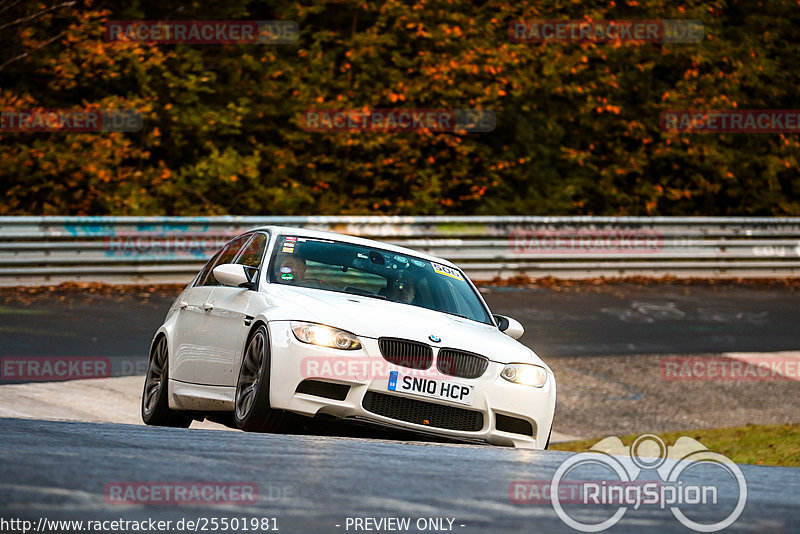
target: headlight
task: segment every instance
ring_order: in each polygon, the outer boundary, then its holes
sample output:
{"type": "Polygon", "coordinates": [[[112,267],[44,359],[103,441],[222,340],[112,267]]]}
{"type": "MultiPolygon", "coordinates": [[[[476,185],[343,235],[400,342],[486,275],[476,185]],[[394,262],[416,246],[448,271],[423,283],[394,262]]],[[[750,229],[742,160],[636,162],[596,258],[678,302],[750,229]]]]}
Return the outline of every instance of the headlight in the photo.
{"type": "Polygon", "coordinates": [[[300,322],[291,322],[291,327],[295,336],[299,341],[315,345],[345,350],[355,350],[361,348],[361,344],[357,336],[349,332],[339,329],[319,324],[300,322]]]}
{"type": "Polygon", "coordinates": [[[538,388],[543,387],[547,379],[547,370],[541,366],[515,363],[506,365],[501,373],[501,377],[511,382],[538,388]]]}

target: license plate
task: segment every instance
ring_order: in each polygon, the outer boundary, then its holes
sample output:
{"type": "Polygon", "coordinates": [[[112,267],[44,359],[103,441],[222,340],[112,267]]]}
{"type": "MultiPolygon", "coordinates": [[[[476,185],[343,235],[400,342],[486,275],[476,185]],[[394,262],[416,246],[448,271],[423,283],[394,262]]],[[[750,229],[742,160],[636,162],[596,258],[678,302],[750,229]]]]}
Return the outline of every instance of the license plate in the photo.
{"type": "Polygon", "coordinates": [[[472,405],[474,396],[474,386],[465,385],[447,381],[423,377],[409,375],[396,371],[391,371],[388,384],[388,390],[436,399],[445,400],[465,405],[472,405]]]}

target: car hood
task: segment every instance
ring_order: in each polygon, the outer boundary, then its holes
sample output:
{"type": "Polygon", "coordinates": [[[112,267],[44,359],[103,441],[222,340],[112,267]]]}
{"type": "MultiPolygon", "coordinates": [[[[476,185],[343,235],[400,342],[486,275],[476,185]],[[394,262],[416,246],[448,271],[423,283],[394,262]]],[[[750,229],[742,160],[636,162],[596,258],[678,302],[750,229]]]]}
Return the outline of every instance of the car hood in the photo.
{"type": "Polygon", "coordinates": [[[446,347],[460,349],[484,355],[493,361],[503,363],[532,363],[544,365],[532,350],[499,331],[495,326],[480,323],[452,315],[410,305],[361,296],[307,288],[301,288],[273,285],[266,292],[270,303],[269,320],[293,320],[319,323],[343,329],[362,337],[370,338],[391,337],[413,340],[436,347],[446,347]],[[434,343],[428,338],[432,335],[442,338],[440,343],[434,343]]]}

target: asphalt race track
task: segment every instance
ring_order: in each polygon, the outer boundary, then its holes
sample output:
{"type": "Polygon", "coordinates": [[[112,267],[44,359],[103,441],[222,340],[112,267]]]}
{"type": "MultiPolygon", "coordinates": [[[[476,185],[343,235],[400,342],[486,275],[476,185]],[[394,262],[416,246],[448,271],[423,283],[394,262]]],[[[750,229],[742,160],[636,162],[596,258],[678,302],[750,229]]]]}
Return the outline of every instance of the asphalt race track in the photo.
{"type": "Polygon", "coordinates": [[[696,354],[735,351],[765,351],[798,350],[800,343],[800,293],[779,287],[746,287],[729,284],[718,286],[667,284],[648,286],[621,284],[587,290],[555,292],[549,289],[503,288],[488,288],[484,295],[493,312],[513,316],[525,326],[526,333],[522,340],[545,359],[572,356],[644,354],[696,354]]]}
{"type": "MultiPolygon", "coordinates": [[[[407,532],[438,531],[430,528],[417,529],[418,519],[445,518],[442,531],[499,533],[573,532],[556,515],[550,504],[513,503],[509,489],[514,481],[551,479],[558,465],[571,454],[552,451],[540,452],[464,445],[397,443],[362,439],[237,433],[200,430],[163,429],[121,425],[0,419],[0,517],[37,521],[43,519],[102,520],[170,520],[210,518],[274,518],[281,533],[354,532],[353,523],[347,528],[347,518],[411,518],[407,532]],[[232,504],[164,505],[117,504],[106,486],[130,481],[156,481],[167,484],[196,479],[211,483],[234,482],[257,485],[258,498],[253,502],[232,504]]],[[[796,532],[800,527],[797,498],[800,493],[800,469],[742,466],[748,490],[746,507],[729,532],[796,532]]],[[[638,510],[628,509],[619,523],[607,532],[689,532],[668,510],[644,504],[638,510]]],[[[732,477],[720,477],[718,507],[730,510],[739,494],[732,477]]],[[[586,521],[611,515],[601,506],[584,506],[580,519],[586,521]]],[[[690,517],[699,522],[719,521],[711,506],[703,506],[690,517]]],[[[690,473],[682,480],[686,485],[700,481],[690,473]]]]}
{"type": "MultiPolygon", "coordinates": [[[[284,533],[329,532],[575,532],[557,514],[549,500],[520,502],[515,488],[530,482],[547,486],[570,453],[429,442],[387,440],[374,433],[291,435],[249,434],[211,430],[150,428],[136,425],[0,418],[0,532],[22,532],[25,526],[41,532],[90,531],[88,526],[50,524],[49,520],[105,521],[172,521],[168,528],[138,528],[145,532],[171,531],[252,532],[253,528],[213,528],[223,519],[256,520],[259,532],[276,529],[284,533]],[[122,504],[113,498],[113,488],[148,486],[172,488],[199,483],[212,486],[243,485],[255,489],[255,498],[244,501],[165,502],[142,500],[122,504]]],[[[645,362],[645,355],[722,353],[728,351],[788,351],[800,349],[800,310],[796,292],[775,286],[688,286],[677,284],[642,286],[623,284],[590,289],[483,288],[484,295],[495,313],[509,314],[522,322],[527,331],[522,341],[535,349],[547,361],[628,358],[645,362]]],[[[0,304],[0,357],[93,356],[110,358],[114,375],[142,375],[148,343],[174,297],[133,293],[112,296],[96,294],[36,299],[0,304]]],[[[742,465],[748,491],[744,510],[727,531],[786,533],[800,531],[800,469],[742,465]]],[[[734,478],[690,469],[680,479],[685,486],[712,483],[719,496],[717,504],[678,508],[696,522],[714,523],[734,509],[739,488],[734,478]]],[[[603,532],[690,532],[667,507],[644,504],[627,509],[618,524],[603,532]]],[[[566,504],[564,509],[588,524],[611,517],[618,506],[566,504]]],[[[608,471],[590,471],[584,480],[608,478],[608,471]]],[[[791,393],[796,382],[773,384],[791,393]]],[[[100,532],[125,531],[109,522],[100,532]]],[[[583,388],[594,375],[576,375],[583,388]]],[[[577,390],[559,392],[566,399],[577,390]]]]}
{"type": "MultiPolygon", "coordinates": [[[[503,287],[487,287],[482,290],[493,312],[513,316],[525,326],[526,332],[521,341],[535,350],[545,361],[563,356],[580,356],[646,354],[697,354],[733,351],[767,351],[800,350],[800,306],[797,293],[778,286],[745,287],[728,284],[720,286],[665,284],[650,286],[623,284],[585,290],[555,291],[551,289],[503,287]]],[[[65,298],[39,299],[24,305],[10,303],[0,306],[0,357],[92,356],[109,358],[112,363],[112,376],[144,375],[149,342],[175,297],[155,294],[146,298],[133,294],[119,296],[89,295],[65,298]]]]}

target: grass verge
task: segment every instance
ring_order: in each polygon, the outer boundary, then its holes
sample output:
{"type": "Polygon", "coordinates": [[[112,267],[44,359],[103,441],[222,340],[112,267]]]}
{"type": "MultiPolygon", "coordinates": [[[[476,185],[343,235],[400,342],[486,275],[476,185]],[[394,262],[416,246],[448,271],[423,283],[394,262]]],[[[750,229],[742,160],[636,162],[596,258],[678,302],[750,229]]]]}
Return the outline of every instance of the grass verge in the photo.
{"type": "MultiPolygon", "coordinates": [[[[737,463],[782,466],[800,467],[800,424],[785,424],[781,425],[750,425],[737,427],[671,432],[659,434],[667,445],[672,445],[680,436],[687,436],[696,439],[712,451],[720,453],[737,463]]],[[[590,440],[584,440],[552,444],[549,449],[578,452],[585,452],[601,438],[590,440]]],[[[624,445],[631,445],[638,435],[621,436],[624,445]]]]}

